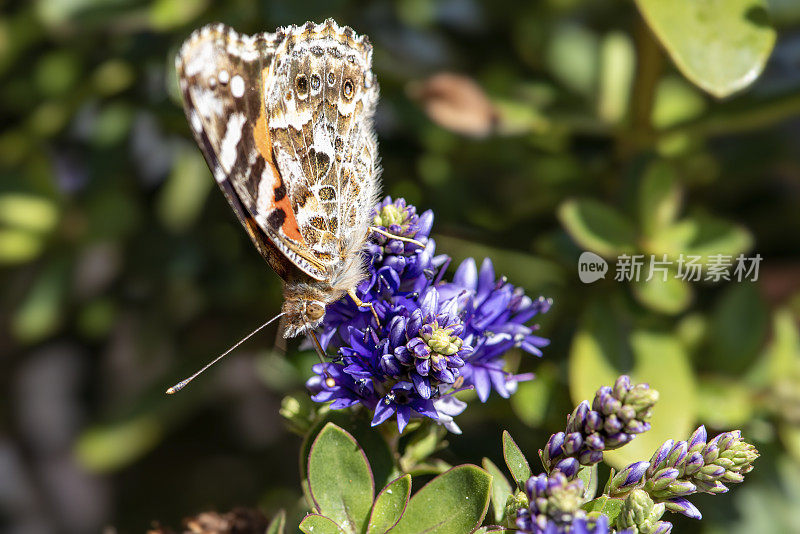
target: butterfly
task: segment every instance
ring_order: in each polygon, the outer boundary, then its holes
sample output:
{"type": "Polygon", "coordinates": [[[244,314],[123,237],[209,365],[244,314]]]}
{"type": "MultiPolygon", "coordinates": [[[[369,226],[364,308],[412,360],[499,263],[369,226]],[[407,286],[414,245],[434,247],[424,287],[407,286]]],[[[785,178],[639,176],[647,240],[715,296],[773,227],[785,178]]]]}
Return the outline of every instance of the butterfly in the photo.
{"type": "Polygon", "coordinates": [[[348,293],[359,306],[372,306],[359,300],[354,290],[365,276],[363,251],[370,230],[371,212],[378,199],[380,171],[373,118],[378,98],[378,83],[371,69],[372,49],[368,39],[328,18],[324,23],[279,28],[276,32],[245,36],[222,24],[208,25],[194,32],[182,46],[175,61],[186,117],[215,179],[259,252],[284,282],[285,338],[312,331],[324,320],[326,306],[348,293]]]}

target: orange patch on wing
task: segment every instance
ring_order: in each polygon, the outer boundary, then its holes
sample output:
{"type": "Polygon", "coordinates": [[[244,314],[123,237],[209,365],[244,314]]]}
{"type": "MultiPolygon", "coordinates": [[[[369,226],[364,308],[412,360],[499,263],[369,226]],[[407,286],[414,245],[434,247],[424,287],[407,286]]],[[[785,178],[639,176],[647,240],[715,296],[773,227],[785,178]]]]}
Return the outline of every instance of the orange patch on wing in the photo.
{"type": "MultiPolygon", "coordinates": [[[[285,185],[273,157],[272,145],[266,117],[265,100],[261,92],[259,114],[253,129],[253,137],[256,148],[279,181],[279,185],[283,186],[286,192],[285,185]]],[[[296,218],[292,209],[288,194],[284,194],[283,198],[276,201],[273,194],[272,209],[282,209],[286,216],[281,228],[286,236],[300,243],[305,244],[304,240],[300,232],[296,218]]],[[[266,79],[270,73],[265,69],[262,73],[262,88],[266,88],[266,79]]]]}

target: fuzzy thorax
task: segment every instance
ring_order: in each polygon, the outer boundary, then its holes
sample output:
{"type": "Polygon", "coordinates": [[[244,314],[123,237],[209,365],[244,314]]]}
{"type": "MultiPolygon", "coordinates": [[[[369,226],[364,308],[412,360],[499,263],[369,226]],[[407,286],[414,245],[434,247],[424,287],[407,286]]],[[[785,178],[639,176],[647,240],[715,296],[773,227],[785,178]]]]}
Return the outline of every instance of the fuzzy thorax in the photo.
{"type": "Polygon", "coordinates": [[[345,291],[333,288],[328,282],[286,282],[284,289],[284,301],[282,310],[286,318],[286,329],[284,333],[285,338],[294,337],[309,330],[315,329],[324,319],[326,306],[342,297],[345,291]]]}

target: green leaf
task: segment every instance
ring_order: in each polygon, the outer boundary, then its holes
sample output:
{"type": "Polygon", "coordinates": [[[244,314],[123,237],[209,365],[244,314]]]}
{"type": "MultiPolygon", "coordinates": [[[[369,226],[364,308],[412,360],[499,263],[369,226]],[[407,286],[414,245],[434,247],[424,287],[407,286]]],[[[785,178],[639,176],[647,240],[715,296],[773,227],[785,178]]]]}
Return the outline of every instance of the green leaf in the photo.
{"type": "Polygon", "coordinates": [[[549,69],[558,80],[572,90],[580,93],[587,97],[591,96],[595,93],[597,85],[597,73],[599,65],[599,44],[598,39],[589,29],[573,23],[559,25],[553,29],[549,47],[546,52],[546,59],[549,69]]]}
{"type": "Polygon", "coordinates": [[[463,534],[475,530],[482,522],[488,509],[492,477],[479,467],[472,465],[460,465],[433,479],[416,493],[409,502],[405,512],[397,525],[392,529],[391,534],[463,534]]]}
{"type": "Polygon", "coordinates": [[[412,433],[404,450],[400,462],[401,468],[406,472],[413,470],[415,466],[423,462],[441,447],[447,432],[442,426],[431,422],[424,422],[423,425],[412,433]]]}
{"type": "Polygon", "coordinates": [[[265,534],[284,534],[285,530],[286,516],[285,510],[280,510],[271,521],[268,526],[265,534]]]}
{"type": "Polygon", "coordinates": [[[634,297],[643,305],[655,311],[670,315],[676,315],[686,310],[693,300],[693,292],[691,284],[675,276],[675,272],[669,269],[665,279],[663,274],[655,272],[652,279],[648,281],[643,268],[642,276],[631,284],[634,297]]]}
{"type": "Polygon", "coordinates": [[[696,380],[686,351],[675,335],[656,331],[640,330],[633,332],[630,337],[635,363],[631,374],[634,383],[645,382],[659,392],[659,400],[653,411],[653,416],[651,420],[652,429],[638,436],[623,448],[606,453],[605,458],[613,466],[618,468],[636,461],[649,459],[653,452],[665,441],[670,438],[680,439],[690,434],[696,418],[696,380]]]}
{"type": "Polygon", "coordinates": [[[693,85],[680,76],[674,75],[665,75],[657,85],[651,116],[652,125],[656,129],[666,129],[698,118],[706,111],[708,104],[706,96],[693,85]]]}
{"type": "Polygon", "coordinates": [[[52,334],[59,326],[64,317],[62,309],[68,284],[69,267],[62,261],[56,261],[50,263],[36,280],[26,296],[12,317],[11,326],[11,331],[15,338],[25,343],[32,343],[43,339],[52,334]]]}
{"type": "Polygon", "coordinates": [[[308,491],[307,476],[308,459],[312,445],[319,434],[328,423],[333,423],[351,434],[368,457],[376,487],[383,487],[402,474],[395,467],[392,454],[385,440],[370,424],[370,419],[363,414],[348,410],[327,410],[305,435],[299,454],[301,481],[304,496],[310,508],[314,508],[314,504],[308,491]]]}
{"type": "Polygon", "coordinates": [[[334,521],[346,532],[363,532],[372,506],[374,491],[374,482],[368,461],[363,451],[355,440],[349,433],[332,423],[328,423],[319,434],[312,445],[308,460],[308,480],[310,493],[316,510],[334,521]]]}
{"type": "Polygon", "coordinates": [[[776,33],[770,25],[765,0],[635,0],[648,24],[663,45],[678,68],[688,79],[714,96],[721,98],[750,85],[761,73],[775,43],[776,33]]]}
{"type": "Polygon", "coordinates": [[[579,471],[577,476],[584,482],[584,499],[593,499],[596,494],[599,485],[598,464],[595,464],[590,467],[582,467],[579,471]]]}
{"type": "Polygon", "coordinates": [[[604,257],[615,257],[623,253],[633,253],[636,248],[636,233],[632,222],[616,210],[602,203],[592,199],[573,199],[565,202],[559,207],[558,216],[561,223],[577,244],[604,257]]]}
{"type": "Polygon", "coordinates": [[[492,477],[492,483],[491,500],[494,517],[495,522],[501,523],[504,519],[505,506],[508,498],[512,493],[512,487],[500,469],[492,461],[487,458],[483,458],[482,462],[482,466],[492,477]]]}
{"type": "Polygon", "coordinates": [[[37,257],[41,252],[45,243],[43,236],[25,230],[11,229],[0,229],[0,265],[11,265],[25,263],[37,257]]]}
{"type": "Polygon", "coordinates": [[[344,531],[331,519],[322,515],[312,513],[304,517],[299,526],[299,529],[306,534],[344,534],[344,531]]]}
{"type": "Polygon", "coordinates": [[[208,179],[206,165],[199,153],[195,147],[186,147],[178,151],[170,176],[161,190],[157,203],[157,210],[159,217],[167,228],[176,232],[184,231],[191,226],[199,215],[212,185],[212,180],[208,179]]]}
{"type": "Polygon", "coordinates": [[[162,31],[171,30],[184,25],[193,20],[207,8],[208,0],[156,0],[150,4],[150,22],[153,29],[162,31]]]}
{"type": "Polygon", "coordinates": [[[699,384],[697,408],[699,420],[715,428],[722,429],[739,428],[751,419],[755,406],[753,396],[750,389],[737,380],[716,377],[703,379],[699,384]]]}
{"type": "Polygon", "coordinates": [[[521,489],[524,484],[531,475],[531,470],[528,462],[521,450],[508,432],[504,430],[502,436],[503,453],[506,464],[513,478],[521,489]]]}
{"type": "Polygon", "coordinates": [[[163,434],[163,425],[157,418],[149,414],[137,417],[114,424],[92,427],[83,432],[76,442],[74,453],[82,467],[89,471],[97,473],[105,473],[113,471],[130,464],[154,448],[159,442],[163,434]]]}
{"type": "Polygon", "coordinates": [[[636,330],[630,333],[620,328],[609,302],[590,304],[572,343],[569,364],[570,394],[575,405],[584,400],[591,400],[599,387],[613,384],[619,375],[625,373],[630,375],[634,383],[646,382],[659,392],[659,401],[653,410],[652,429],[638,436],[623,448],[605,453],[605,458],[612,466],[620,467],[638,460],[649,459],[653,451],[668,438],[680,438],[689,434],[695,418],[695,379],[687,351],[674,334],[656,331],[636,330]],[[632,363],[620,355],[631,355],[632,363]]]}
{"type": "Polygon", "coordinates": [[[618,328],[613,314],[604,310],[602,304],[590,303],[580,322],[580,326],[574,335],[570,351],[568,366],[569,385],[572,400],[576,405],[585,400],[591,400],[599,387],[613,384],[619,374],[614,364],[615,358],[627,350],[623,343],[626,333],[618,328]]]}
{"type": "Polygon", "coordinates": [[[603,495],[594,500],[584,504],[581,508],[588,512],[595,512],[607,516],[609,519],[609,525],[613,525],[617,517],[621,512],[624,501],[621,499],[613,498],[603,495]]]}
{"type": "Polygon", "coordinates": [[[411,476],[407,474],[388,484],[378,495],[375,501],[371,514],[367,529],[367,534],[382,534],[388,531],[399,521],[405,510],[410,496],[411,486],[411,476]]]}
{"type": "Polygon", "coordinates": [[[735,256],[751,248],[753,240],[752,236],[748,230],[728,221],[705,215],[699,215],[685,218],[663,229],[646,241],[648,252],[659,254],[665,253],[674,258],[678,258],[682,253],[688,260],[688,256],[700,256],[698,263],[704,264],[708,263],[711,255],[724,255],[731,256],[731,262],[735,261],[735,256]]]}
{"type": "Polygon", "coordinates": [[[58,207],[50,200],[43,197],[17,193],[0,194],[0,224],[22,230],[38,233],[46,233],[51,231],[58,221],[58,207]]]}
{"type": "Polygon", "coordinates": [[[758,387],[770,385],[791,373],[800,359],[800,333],[797,328],[794,315],[790,309],[784,308],[776,311],[773,315],[773,322],[771,339],[761,358],[748,373],[748,382],[758,387]]]}
{"type": "Polygon", "coordinates": [[[768,310],[755,285],[749,282],[730,284],[721,297],[711,318],[709,337],[711,341],[711,355],[714,367],[727,373],[737,374],[748,367],[766,340],[769,324],[768,310]]]}
{"type": "MultiPolygon", "coordinates": [[[[673,167],[666,162],[660,160],[652,163],[644,174],[639,189],[639,217],[642,230],[645,236],[650,236],[673,223],[680,209],[682,192],[677,180],[673,167]]],[[[656,254],[663,251],[650,251],[656,254]]]]}
{"type": "Polygon", "coordinates": [[[512,409],[517,417],[527,425],[536,428],[540,427],[545,417],[558,371],[557,367],[550,362],[541,362],[536,373],[536,379],[520,383],[516,392],[510,399],[512,409]]]}
{"type": "Polygon", "coordinates": [[[597,110],[599,117],[609,124],[618,124],[623,120],[629,107],[630,96],[635,65],[635,50],[632,38],[627,34],[620,31],[613,31],[604,37],[600,51],[600,60],[601,64],[598,87],[597,110]]]}

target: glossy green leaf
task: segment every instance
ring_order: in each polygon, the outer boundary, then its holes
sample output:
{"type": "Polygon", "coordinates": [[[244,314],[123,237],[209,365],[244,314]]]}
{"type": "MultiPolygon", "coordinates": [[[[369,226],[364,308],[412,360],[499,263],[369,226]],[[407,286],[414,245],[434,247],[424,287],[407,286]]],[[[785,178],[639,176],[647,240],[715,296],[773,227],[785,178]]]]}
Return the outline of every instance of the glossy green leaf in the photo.
{"type": "Polygon", "coordinates": [[[623,499],[611,498],[604,495],[583,505],[582,509],[588,512],[596,512],[604,515],[609,518],[609,524],[613,525],[616,518],[621,512],[623,504],[623,499]]]}
{"type": "Polygon", "coordinates": [[[375,500],[367,528],[367,534],[382,534],[390,530],[400,519],[407,506],[409,500],[411,488],[411,476],[407,474],[388,484],[378,495],[375,500]]]}
{"type": "Polygon", "coordinates": [[[636,248],[636,233],[632,222],[616,210],[604,204],[592,199],[573,199],[565,202],[559,207],[558,214],[559,219],[564,228],[579,246],[605,257],[615,257],[623,253],[633,253],[636,248]]]}
{"type": "Polygon", "coordinates": [[[327,424],[332,423],[344,429],[354,437],[369,460],[370,467],[377,487],[383,487],[402,474],[396,470],[391,452],[385,440],[370,424],[370,419],[359,413],[349,410],[331,410],[325,412],[306,434],[301,447],[299,456],[300,464],[301,486],[309,508],[313,508],[314,504],[308,491],[307,474],[308,460],[312,445],[320,433],[327,424]]]}
{"type": "Polygon", "coordinates": [[[709,333],[711,344],[711,356],[717,368],[721,371],[734,374],[742,371],[750,365],[765,341],[769,326],[769,318],[767,306],[760,295],[756,285],[750,282],[731,283],[721,297],[711,318],[709,333]]]}
{"type": "Polygon", "coordinates": [[[580,469],[577,476],[584,482],[584,499],[593,499],[597,492],[599,484],[598,464],[595,464],[590,467],[584,467],[580,469]]]}
{"type": "Polygon", "coordinates": [[[675,315],[687,310],[693,299],[693,292],[691,284],[677,277],[675,271],[669,270],[666,275],[655,271],[653,278],[648,280],[644,272],[645,267],[639,281],[634,281],[631,285],[634,297],[643,305],[655,311],[670,315],[675,315]]]}
{"type": "Polygon", "coordinates": [[[491,503],[495,522],[503,522],[505,507],[507,499],[513,492],[512,487],[499,467],[487,458],[483,458],[482,462],[482,466],[492,477],[491,503]]]}
{"type": "Polygon", "coordinates": [[[362,532],[368,520],[374,494],[374,484],[371,470],[365,454],[356,441],[349,433],[332,423],[328,423],[319,434],[312,445],[308,460],[308,480],[310,492],[316,511],[335,521],[345,532],[362,532]]]}
{"type": "Polygon", "coordinates": [[[346,534],[336,523],[336,522],[325,516],[317,514],[309,514],[303,518],[298,528],[305,534],[346,534]]]}
{"type": "Polygon", "coordinates": [[[286,513],[284,510],[280,510],[273,518],[270,522],[268,526],[265,534],[284,534],[285,530],[286,518],[286,513]]]}
{"type": "Polygon", "coordinates": [[[460,465],[433,479],[416,493],[409,502],[405,512],[396,526],[391,530],[391,534],[460,534],[471,532],[480,526],[488,509],[492,477],[488,473],[474,465],[460,465]]]}
{"type": "Polygon", "coordinates": [[[635,0],[648,24],[661,42],[678,68],[688,79],[716,97],[725,97],[750,85],[761,73],[775,43],[776,33],[770,24],[765,0],[635,0]]]}
{"type": "Polygon", "coordinates": [[[531,475],[531,470],[527,459],[509,433],[504,430],[502,436],[503,453],[506,464],[513,478],[521,489],[525,482],[531,475]]]}

